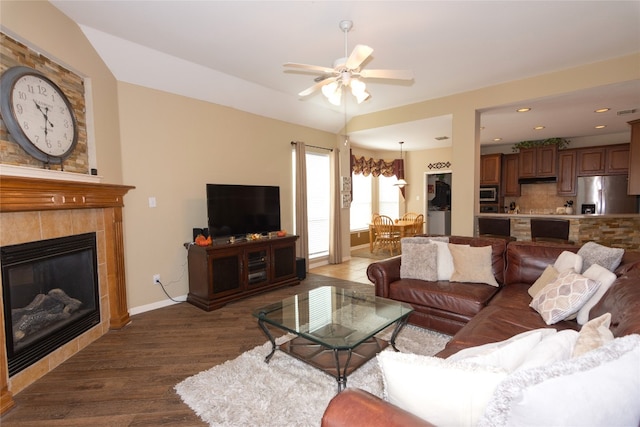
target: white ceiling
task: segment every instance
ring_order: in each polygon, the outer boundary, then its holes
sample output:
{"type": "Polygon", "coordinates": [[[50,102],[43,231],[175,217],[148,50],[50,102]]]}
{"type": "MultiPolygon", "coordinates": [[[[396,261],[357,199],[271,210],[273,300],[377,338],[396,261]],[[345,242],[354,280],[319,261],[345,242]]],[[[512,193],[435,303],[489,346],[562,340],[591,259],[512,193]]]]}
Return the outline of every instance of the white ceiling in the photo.
{"type": "MultiPolygon", "coordinates": [[[[336,133],[344,126],[345,108],[332,106],[318,93],[302,99],[296,93],[312,85],[315,75],[283,69],[285,61],[328,66],[345,54],[344,35],[337,25],[344,19],[355,22],[348,38],[348,52],[357,44],[367,44],[375,50],[365,66],[371,69],[412,69],[416,78],[411,82],[366,80],[372,98],[359,106],[350,100],[346,110],[346,118],[627,55],[640,51],[640,1],[233,1],[84,1],[50,0],[56,7],[77,22],[118,80],[196,98],[273,118],[336,133]]],[[[594,124],[606,123],[605,133],[628,132],[627,121],[640,117],[640,81],[548,99],[532,100],[525,105],[534,109],[528,114],[514,114],[515,104],[483,112],[481,140],[484,145],[501,136],[501,144],[531,139],[594,135],[594,124]],[[603,106],[613,108],[594,122],[593,109],[603,106]],[[616,116],[617,110],[638,109],[634,115],[616,116]],[[530,128],[541,123],[546,130],[535,134],[530,128]]],[[[349,134],[352,144],[396,151],[402,139],[406,151],[443,146],[434,137],[451,136],[451,116],[446,116],[349,134]]]]}

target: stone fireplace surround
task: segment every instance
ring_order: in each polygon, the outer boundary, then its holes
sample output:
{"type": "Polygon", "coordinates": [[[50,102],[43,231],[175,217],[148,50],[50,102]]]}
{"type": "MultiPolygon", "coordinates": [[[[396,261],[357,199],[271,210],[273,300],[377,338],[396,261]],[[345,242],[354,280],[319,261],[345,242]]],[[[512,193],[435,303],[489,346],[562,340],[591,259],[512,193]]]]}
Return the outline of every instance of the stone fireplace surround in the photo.
{"type": "Polygon", "coordinates": [[[99,324],[9,379],[5,344],[4,316],[0,312],[0,415],[14,406],[13,396],[52,370],[111,329],[120,329],[130,322],[126,297],[126,286],[124,270],[124,254],[122,212],[124,195],[135,187],[119,185],[56,180],[1,175],[0,180],[0,246],[16,244],[89,232],[96,232],[101,320],[99,324]]]}

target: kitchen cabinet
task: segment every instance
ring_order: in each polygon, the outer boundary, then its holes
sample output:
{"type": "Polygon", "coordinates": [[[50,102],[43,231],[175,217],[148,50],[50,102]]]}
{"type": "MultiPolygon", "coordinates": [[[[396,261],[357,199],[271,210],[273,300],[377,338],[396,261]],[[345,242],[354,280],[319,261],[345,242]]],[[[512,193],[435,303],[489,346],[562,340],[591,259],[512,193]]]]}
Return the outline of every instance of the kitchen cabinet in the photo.
{"type": "Polygon", "coordinates": [[[520,149],[518,166],[519,170],[519,178],[523,179],[534,178],[552,178],[557,176],[557,145],[553,144],[539,147],[520,149]]]}
{"type": "Polygon", "coordinates": [[[629,122],[631,126],[631,137],[629,149],[630,149],[629,158],[628,185],[628,195],[640,195],[640,119],[629,122]]]}
{"type": "Polygon", "coordinates": [[[501,186],[503,193],[503,197],[519,197],[521,194],[521,188],[518,180],[519,176],[518,169],[519,155],[517,154],[507,154],[502,157],[502,182],[501,186]]]}
{"type": "Polygon", "coordinates": [[[578,176],[584,176],[603,175],[605,172],[605,163],[606,151],[605,147],[593,147],[589,148],[579,149],[577,155],[577,172],[578,176]]]}
{"type": "Polygon", "coordinates": [[[480,176],[480,185],[500,185],[501,170],[501,166],[502,154],[498,153],[498,154],[481,155],[480,176]]]}
{"type": "Polygon", "coordinates": [[[627,174],[629,171],[629,144],[616,144],[618,145],[591,147],[578,149],[577,156],[577,176],[583,176],[627,174]]]}
{"type": "Polygon", "coordinates": [[[558,196],[575,196],[577,193],[577,188],[576,184],[577,180],[576,168],[577,162],[577,150],[559,150],[558,155],[558,170],[557,193],[558,196]]]}
{"type": "Polygon", "coordinates": [[[607,147],[606,152],[605,174],[609,175],[620,174],[629,174],[629,150],[630,152],[629,144],[622,144],[613,146],[607,147]]]}

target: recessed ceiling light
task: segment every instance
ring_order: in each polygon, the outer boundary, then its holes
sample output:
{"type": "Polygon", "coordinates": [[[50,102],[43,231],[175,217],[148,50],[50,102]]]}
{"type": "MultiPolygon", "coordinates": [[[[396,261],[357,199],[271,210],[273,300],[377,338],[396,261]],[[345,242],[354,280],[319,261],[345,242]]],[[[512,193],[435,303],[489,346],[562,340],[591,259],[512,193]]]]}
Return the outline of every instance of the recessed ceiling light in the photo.
{"type": "Polygon", "coordinates": [[[502,138],[494,138],[493,141],[496,142],[497,142],[502,140],[502,138]]]}
{"type": "Polygon", "coordinates": [[[541,130],[545,128],[545,126],[537,126],[532,129],[536,130],[541,130]]]}
{"type": "Polygon", "coordinates": [[[520,108],[515,111],[519,112],[528,112],[532,109],[530,107],[526,107],[524,108],[520,108]]]}
{"type": "Polygon", "coordinates": [[[602,113],[606,112],[610,110],[610,108],[600,108],[593,111],[596,113],[602,113]]]}
{"type": "Polygon", "coordinates": [[[606,125],[599,125],[595,126],[595,129],[601,129],[606,128],[606,125]]]}

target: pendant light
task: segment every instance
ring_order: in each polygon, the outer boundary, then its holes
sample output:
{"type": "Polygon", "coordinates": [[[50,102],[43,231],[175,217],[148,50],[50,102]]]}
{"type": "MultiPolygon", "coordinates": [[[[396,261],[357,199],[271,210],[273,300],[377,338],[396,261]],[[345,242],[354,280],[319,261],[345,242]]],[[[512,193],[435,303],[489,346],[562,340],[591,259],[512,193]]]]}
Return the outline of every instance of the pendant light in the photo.
{"type": "MultiPolygon", "coordinates": [[[[402,178],[400,178],[394,185],[399,186],[397,187],[402,188],[409,184],[402,178]]],[[[404,140],[399,142],[400,146],[400,160],[403,160],[402,148],[402,144],[404,144],[404,140]]],[[[404,165],[403,163],[403,167],[404,169],[404,165]]],[[[403,169],[403,173],[404,175],[404,171],[403,169]]]]}

